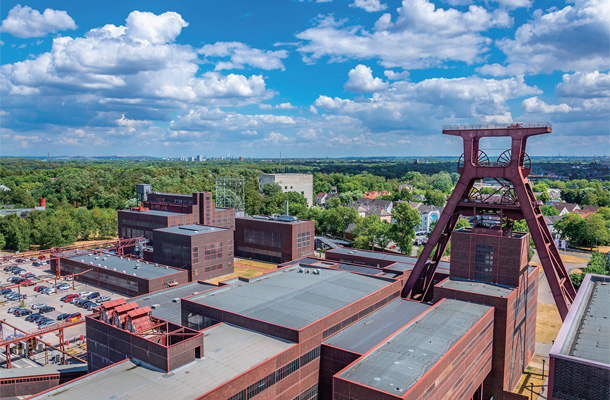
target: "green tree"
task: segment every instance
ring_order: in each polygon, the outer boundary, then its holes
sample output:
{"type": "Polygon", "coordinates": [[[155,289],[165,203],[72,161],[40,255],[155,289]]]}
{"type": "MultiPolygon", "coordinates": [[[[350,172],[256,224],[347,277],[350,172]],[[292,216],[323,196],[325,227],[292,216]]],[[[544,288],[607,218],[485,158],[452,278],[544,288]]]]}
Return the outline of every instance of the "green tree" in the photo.
{"type": "Polygon", "coordinates": [[[0,234],[0,249],[3,249],[5,247],[6,243],[6,241],[3,234],[1,232],[0,234]]]}
{"type": "Polygon", "coordinates": [[[586,274],[590,273],[593,274],[606,275],[610,275],[610,268],[608,260],[608,255],[603,253],[597,252],[593,252],[590,260],[587,265],[582,271],[582,273],[574,272],[570,274],[570,279],[577,290],[579,289],[586,274]]]}
{"type": "Polygon", "coordinates": [[[540,208],[541,211],[544,216],[557,216],[559,215],[559,211],[553,206],[549,205],[544,205],[540,206],[540,208]]]}
{"type": "Polygon", "coordinates": [[[425,204],[439,206],[444,206],[446,201],[445,196],[441,191],[437,190],[427,190],[425,193],[425,197],[426,199],[425,204]]]}
{"type": "Polygon", "coordinates": [[[282,189],[280,185],[276,183],[265,183],[262,188],[262,192],[265,196],[270,197],[278,196],[282,193],[282,189]]]}
{"type": "Polygon", "coordinates": [[[323,231],[335,235],[341,234],[344,237],[348,224],[358,221],[360,218],[357,211],[353,208],[340,206],[325,211],[323,231]]]}
{"type": "Polygon", "coordinates": [[[0,218],[0,233],[2,233],[5,239],[5,248],[20,251],[28,250],[31,242],[30,241],[31,228],[27,221],[23,218],[15,214],[11,214],[0,218]]]}
{"type": "Polygon", "coordinates": [[[457,222],[455,228],[455,230],[463,228],[471,228],[471,225],[468,220],[464,218],[460,218],[457,222]]]}
{"type": "Polygon", "coordinates": [[[382,221],[375,215],[370,215],[365,218],[360,220],[356,224],[356,228],[354,231],[355,238],[354,242],[354,246],[360,248],[373,250],[375,245],[383,249],[387,246],[390,240],[390,224],[384,221],[382,221]]]}
{"type": "Polygon", "coordinates": [[[391,225],[390,232],[391,239],[400,247],[401,253],[411,255],[412,251],[412,244],[415,237],[415,227],[419,226],[421,221],[419,213],[410,206],[408,202],[400,202],[392,210],[392,216],[395,222],[391,225]]]}
{"type": "Polygon", "coordinates": [[[610,235],[605,221],[601,215],[597,214],[589,214],[580,226],[579,235],[579,241],[584,244],[588,244],[592,250],[595,245],[607,245],[610,241],[610,235]]]}
{"type": "Polygon", "coordinates": [[[339,198],[335,197],[332,198],[327,200],[325,204],[325,205],[327,209],[336,208],[341,205],[341,202],[339,198]]]}
{"type": "Polygon", "coordinates": [[[545,192],[541,192],[537,197],[537,199],[541,201],[544,204],[550,201],[551,199],[551,198],[548,192],[544,191],[545,192]]]}

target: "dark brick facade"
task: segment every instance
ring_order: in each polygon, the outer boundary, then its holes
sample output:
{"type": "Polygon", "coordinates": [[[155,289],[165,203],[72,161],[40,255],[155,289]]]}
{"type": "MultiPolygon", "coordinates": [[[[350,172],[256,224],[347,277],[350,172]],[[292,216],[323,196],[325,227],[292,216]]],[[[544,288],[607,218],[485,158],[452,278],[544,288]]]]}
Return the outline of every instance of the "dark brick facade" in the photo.
{"type": "Polygon", "coordinates": [[[528,264],[528,255],[530,235],[515,233],[509,237],[502,236],[500,231],[485,229],[472,230],[466,229],[461,229],[453,232],[451,238],[451,276],[466,279],[491,282],[518,287],[520,277],[528,264]],[[477,261],[477,256],[481,260],[486,258],[490,262],[491,272],[487,274],[477,270],[478,265],[483,265],[477,261]]]}
{"type": "Polygon", "coordinates": [[[236,210],[231,208],[215,208],[211,192],[197,192],[190,195],[163,193],[148,193],[146,201],[142,202],[141,208],[130,210],[118,210],[118,231],[120,237],[128,238],[142,236],[153,242],[153,229],[192,224],[197,224],[234,229],[236,210]],[[149,212],[145,210],[175,213],[177,215],[158,215],[153,212],[149,212]]]}
{"type": "Polygon", "coordinates": [[[153,257],[153,262],[188,270],[189,281],[206,280],[233,273],[234,269],[233,240],[233,229],[222,229],[190,235],[179,234],[162,230],[155,230],[153,234],[155,243],[153,257]]]}
{"type": "MultiPolygon", "coordinates": [[[[204,357],[204,334],[189,336],[187,340],[179,340],[169,336],[167,345],[157,343],[110,324],[98,319],[98,314],[86,316],[87,351],[88,369],[90,373],[128,358],[133,358],[167,372],[194,360],[197,356],[204,357]],[[176,343],[171,341],[176,339],[176,343]]],[[[183,327],[168,322],[168,331],[173,331],[183,327]]],[[[196,332],[186,329],[189,334],[196,334],[196,332]]]]}
{"type": "Polygon", "coordinates": [[[495,400],[509,399],[504,392],[514,389],[535,352],[535,337],[537,310],[539,267],[528,266],[527,259],[529,248],[529,234],[517,239],[498,236],[491,236],[474,233],[455,231],[452,236],[451,277],[466,279],[474,277],[473,257],[468,255],[467,250],[478,244],[488,245],[500,250],[500,261],[495,264],[493,270],[499,273],[492,276],[492,283],[515,282],[516,286],[508,296],[503,297],[452,289],[436,285],[434,289],[434,301],[439,301],[444,298],[449,298],[494,306],[493,369],[485,381],[483,399],[489,399],[492,395],[495,400]],[[508,257],[505,252],[513,253],[508,257]]]}
{"type": "MultiPolygon", "coordinates": [[[[182,284],[188,282],[188,271],[171,268],[174,272],[158,278],[148,279],[108,269],[95,265],[83,262],[61,258],[60,260],[61,276],[80,273],[86,271],[84,274],[78,276],[77,280],[102,288],[118,292],[128,297],[132,297],[164,289],[175,283],[182,284]]],[[[53,259],[51,263],[51,271],[57,274],[57,260],[53,259]]]]}
{"type": "Polygon", "coordinates": [[[314,247],[314,240],[315,222],[310,220],[302,220],[287,222],[266,217],[253,216],[255,217],[235,218],[235,256],[249,258],[276,263],[283,263],[298,258],[313,255],[314,247]]]}
{"type": "Polygon", "coordinates": [[[565,359],[551,356],[550,363],[551,363],[550,370],[553,375],[552,400],[610,399],[610,369],[584,362],[582,363],[577,362],[573,359],[565,359]]]}
{"type": "Polygon", "coordinates": [[[50,374],[41,373],[38,375],[30,375],[21,377],[17,376],[4,378],[0,378],[0,398],[8,398],[31,395],[47,390],[59,385],[81,377],[87,373],[86,368],[81,368],[77,367],[75,368],[67,369],[50,374]]]}
{"type": "Polygon", "coordinates": [[[245,388],[265,376],[278,366],[288,364],[298,357],[301,366],[297,373],[284,381],[272,390],[266,390],[255,399],[291,399],[302,393],[318,396],[317,391],[320,373],[320,364],[321,344],[323,340],[342,329],[347,327],[375,311],[389,302],[399,297],[401,287],[398,281],[389,281],[388,286],[345,307],[338,311],[299,330],[272,324],[190,301],[186,298],[182,300],[182,313],[183,325],[195,329],[199,329],[210,326],[218,322],[223,322],[235,325],[297,343],[296,347],[281,355],[278,361],[271,360],[268,366],[252,375],[249,373],[239,377],[243,380],[243,384],[236,385],[232,382],[211,393],[209,399],[218,398],[227,398],[226,387],[230,387],[232,392],[230,396],[237,395],[236,387],[245,388]],[[193,316],[201,316],[200,321],[206,326],[197,326],[192,324],[193,316]],[[316,390],[311,389],[314,385],[316,390]],[[307,364],[303,366],[306,360],[307,364]]]}
{"type": "Polygon", "coordinates": [[[485,378],[492,368],[493,316],[493,310],[489,310],[471,329],[402,396],[388,393],[336,376],[333,382],[333,400],[374,400],[407,399],[411,400],[430,399],[451,399],[460,400],[473,398],[482,385],[485,378]]]}

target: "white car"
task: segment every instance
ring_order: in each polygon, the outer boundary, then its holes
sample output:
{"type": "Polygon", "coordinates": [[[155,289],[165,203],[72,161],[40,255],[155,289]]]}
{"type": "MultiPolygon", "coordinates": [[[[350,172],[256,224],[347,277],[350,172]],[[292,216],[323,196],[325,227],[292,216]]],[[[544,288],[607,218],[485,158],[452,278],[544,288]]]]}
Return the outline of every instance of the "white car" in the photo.
{"type": "Polygon", "coordinates": [[[79,295],[80,298],[85,298],[92,294],[94,292],[88,291],[83,291],[85,292],[80,292],[79,295]]]}
{"type": "Polygon", "coordinates": [[[45,306],[46,306],[46,304],[40,303],[36,303],[31,306],[31,309],[34,310],[39,309],[45,306]]]}
{"type": "Polygon", "coordinates": [[[50,287],[45,289],[41,292],[43,293],[48,294],[56,293],[56,288],[50,287]]]}

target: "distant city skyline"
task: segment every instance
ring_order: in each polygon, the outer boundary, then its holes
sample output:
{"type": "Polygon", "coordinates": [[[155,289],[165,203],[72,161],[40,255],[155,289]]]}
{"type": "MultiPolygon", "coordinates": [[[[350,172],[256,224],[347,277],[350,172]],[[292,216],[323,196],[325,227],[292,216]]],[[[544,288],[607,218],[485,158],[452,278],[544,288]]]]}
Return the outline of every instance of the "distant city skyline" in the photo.
{"type": "MultiPolygon", "coordinates": [[[[253,158],[292,158],[457,156],[462,152],[459,139],[442,135],[442,125],[476,123],[552,122],[554,133],[531,138],[527,148],[532,156],[599,156],[610,153],[610,5],[604,1],[586,0],[562,3],[530,0],[498,0],[481,3],[470,0],[403,0],[295,1],[264,3],[246,1],[216,2],[141,2],[92,3],[63,0],[26,3],[7,0],[0,11],[2,66],[0,72],[0,156],[110,156],[123,153],[155,157],[222,157],[228,154],[253,158]]],[[[505,148],[506,144],[487,143],[482,148],[505,148]]]]}

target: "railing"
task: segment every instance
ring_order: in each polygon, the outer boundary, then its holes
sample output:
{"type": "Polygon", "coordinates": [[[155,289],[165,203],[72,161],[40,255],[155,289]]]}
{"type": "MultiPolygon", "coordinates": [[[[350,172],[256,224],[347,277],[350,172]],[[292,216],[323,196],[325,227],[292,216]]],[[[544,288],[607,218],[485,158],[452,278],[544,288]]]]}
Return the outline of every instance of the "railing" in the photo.
{"type": "Polygon", "coordinates": [[[515,123],[513,124],[500,125],[492,124],[475,124],[471,125],[467,124],[449,125],[443,126],[442,130],[463,130],[486,129],[496,129],[519,128],[536,128],[547,127],[552,128],[552,123],[515,123]]]}
{"type": "Polygon", "coordinates": [[[11,343],[30,339],[30,338],[41,335],[61,329],[80,324],[85,322],[84,317],[80,317],[75,321],[64,321],[58,322],[52,325],[42,329],[23,330],[21,333],[24,336],[20,337],[11,339],[0,339],[0,346],[11,343]]]}

